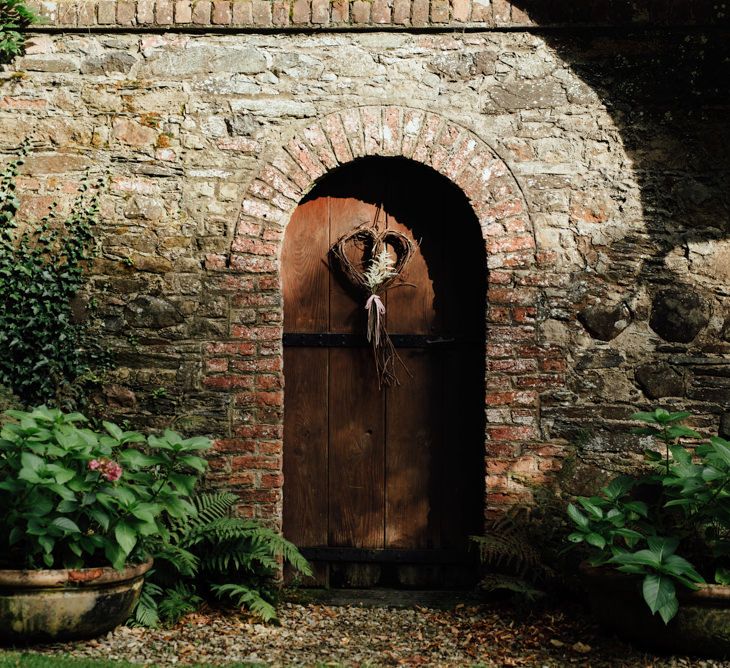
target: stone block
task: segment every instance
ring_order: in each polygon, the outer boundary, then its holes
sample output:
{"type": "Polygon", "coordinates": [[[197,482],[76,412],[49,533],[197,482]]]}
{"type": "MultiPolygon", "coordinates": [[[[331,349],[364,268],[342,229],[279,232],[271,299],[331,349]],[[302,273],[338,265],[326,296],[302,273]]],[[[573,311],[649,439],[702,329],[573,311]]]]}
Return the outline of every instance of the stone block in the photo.
{"type": "Polygon", "coordinates": [[[682,289],[672,288],[658,292],[652,302],[652,307],[649,324],[651,328],[666,341],[682,343],[688,343],[693,341],[709,322],[710,314],[710,307],[706,300],[698,293],[687,287],[682,289]]]}
{"type": "Polygon", "coordinates": [[[212,4],[209,0],[199,0],[193,4],[192,23],[200,25],[205,25],[210,24],[212,4]]]}
{"type": "Polygon", "coordinates": [[[231,24],[232,18],[231,2],[227,0],[214,0],[212,7],[212,13],[211,22],[215,25],[227,25],[231,24]]]}

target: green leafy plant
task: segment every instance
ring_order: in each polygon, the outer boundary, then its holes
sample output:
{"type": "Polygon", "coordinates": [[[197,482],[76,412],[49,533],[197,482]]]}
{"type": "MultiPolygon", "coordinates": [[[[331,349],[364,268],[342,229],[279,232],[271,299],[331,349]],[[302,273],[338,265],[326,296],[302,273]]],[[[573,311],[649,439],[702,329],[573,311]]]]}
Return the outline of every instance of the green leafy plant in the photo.
{"type": "Polygon", "coordinates": [[[645,425],[633,431],[638,435],[651,438],[661,444],[661,451],[650,449],[645,453],[649,469],[641,474],[616,478],[596,496],[577,498],[577,505],[568,505],[568,515],[575,529],[567,538],[572,542],[587,546],[591,565],[613,567],[622,572],[642,577],[642,594],[652,613],[658,613],[666,624],[676,615],[679,606],[676,584],[695,590],[707,581],[730,584],[730,443],[719,437],[713,437],[707,442],[698,442],[701,434],[681,424],[691,414],[658,409],[652,412],[638,412],[631,417],[645,425]],[[682,443],[686,438],[695,444],[691,450],[682,443]]]}
{"type": "Polygon", "coordinates": [[[205,598],[246,608],[265,621],[276,619],[274,603],[276,595],[274,580],[282,560],[291,564],[294,569],[306,575],[311,575],[310,566],[293,545],[276,532],[254,521],[230,516],[238,497],[229,493],[201,493],[193,498],[196,514],[184,521],[170,516],[164,539],[157,542],[153,551],[156,566],[148,575],[141,596],[134,613],[134,622],[146,626],[155,626],[161,622],[174,623],[183,615],[197,608],[205,598]]]}
{"type": "Polygon", "coordinates": [[[148,558],[154,546],[172,539],[170,527],[173,522],[183,525],[195,516],[197,510],[190,500],[198,477],[206,469],[206,462],[198,454],[211,446],[209,440],[202,437],[185,439],[171,430],[158,437],[124,430],[110,422],[103,422],[103,432],[86,428],[87,419],[83,415],[40,406],[28,412],[10,410],[0,432],[0,563],[4,568],[36,568],[43,567],[72,568],[110,564],[119,570],[128,562],[141,562],[148,558]]]}
{"type": "Polygon", "coordinates": [[[544,556],[529,537],[528,526],[528,510],[521,508],[517,508],[490,523],[484,536],[471,536],[470,539],[478,546],[480,560],[486,570],[479,581],[479,588],[486,593],[499,591],[511,593],[528,601],[533,601],[545,596],[545,587],[555,575],[554,571],[545,563],[544,556]]]}
{"type": "Polygon", "coordinates": [[[20,55],[24,52],[24,39],[23,31],[38,18],[28,9],[23,0],[0,0],[0,64],[9,63],[15,56],[20,55]]]}
{"type": "Polygon", "coordinates": [[[69,408],[77,407],[84,392],[84,380],[93,377],[93,370],[108,365],[108,357],[100,346],[93,317],[81,323],[73,315],[72,304],[85,283],[85,268],[95,253],[93,229],[98,216],[100,182],[92,189],[86,182],[82,185],[68,217],[61,221],[54,204],[46,217],[31,225],[20,225],[16,219],[20,203],[16,193],[15,180],[22,157],[9,165],[0,177],[0,384],[11,390],[26,406],[44,403],[69,408]]]}

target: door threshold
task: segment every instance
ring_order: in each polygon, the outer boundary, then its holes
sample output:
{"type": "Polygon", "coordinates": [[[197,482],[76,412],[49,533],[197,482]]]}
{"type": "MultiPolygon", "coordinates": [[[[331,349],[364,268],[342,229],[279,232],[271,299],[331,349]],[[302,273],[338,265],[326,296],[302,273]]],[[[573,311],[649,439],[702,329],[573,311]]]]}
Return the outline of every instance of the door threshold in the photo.
{"type": "Polygon", "coordinates": [[[411,608],[417,606],[438,609],[452,609],[461,604],[474,605],[481,602],[481,598],[477,592],[472,589],[458,590],[413,590],[390,588],[353,589],[331,588],[309,588],[307,589],[294,589],[286,591],[285,600],[290,602],[304,604],[316,604],[332,606],[352,606],[378,608],[411,608]]]}

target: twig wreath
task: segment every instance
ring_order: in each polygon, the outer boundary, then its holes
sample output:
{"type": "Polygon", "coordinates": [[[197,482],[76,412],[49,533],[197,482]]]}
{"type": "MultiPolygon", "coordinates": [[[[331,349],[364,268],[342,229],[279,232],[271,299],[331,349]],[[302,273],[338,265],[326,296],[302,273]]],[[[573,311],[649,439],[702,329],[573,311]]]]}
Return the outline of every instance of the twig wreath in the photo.
{"type": "Polygon", "coordinates": [[[331,269],[336,270],[366,298],[364,307],[367,312],[367,340],[372,345],[379,387],[400,385],[396,372],[398,363],[408,372],[387,332],[384,318],[386,310],[382,297],[388,289],[403,285],[402,273],[415,252],[415,245],[407,236],[393,229],[381,233],[376,229],[380,210],[379,206],[372,226],[359,227],[342,235],[330,249],[331,269]],[[352,245],[364,250],[364,260],[361,267],[352,262],[347,251],[352,245]],[[394,256],[388,251],[388,246],[392,249],[394,256]]]}

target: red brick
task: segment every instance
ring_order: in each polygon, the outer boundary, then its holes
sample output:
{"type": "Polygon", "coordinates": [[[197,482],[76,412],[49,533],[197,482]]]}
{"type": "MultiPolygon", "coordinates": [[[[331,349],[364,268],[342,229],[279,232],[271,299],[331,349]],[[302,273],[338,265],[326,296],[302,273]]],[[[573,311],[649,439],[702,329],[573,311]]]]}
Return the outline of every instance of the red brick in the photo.
{"type": "Polygon", "coordinates": [[[260,488],[281,488],[284,483],[284,479],[283,474],[261,474],[260,488]]]}
{"type": "Polygon", "coordinates": [[[347,23],[349,20],[349,0],[332,0],[331,7],[331,21],[336,24],[347,23]]]}
{"type": "Polygon", "coordinates": [[[179,0],[175,2],[174,11],[174,20],[176,24],[187,24],[192,22],[192,6],[190,0],[179,0]]]}
{"type": "Polygon", "coordinates": [[[449,4],[448,0],[431,0],[431,12],[430,10],[431,21],[435,23],[447,23],[449,20],[449,4]]]}
{"type": "Polygon", "coordinates": [[[254,385],[254,377],[250,375],[216,375],[204,377],[202,382],[204,387],[211,389],[225,390],[236,389],[252,389],[254,385]]]}
{"type": "Polygon", "coordinates": [[[529,288],[502,288],[492,287],[488,289],[487,299],[490,304],[514,304],[532,306],[537,300],[537,292],[529,288]]]}
{"type": "Polygon", "coordinates": [[[371,4],[366,0],[356,0],[352,5],[352,22],[356,24],[366,24],[370,22],[370,16],[371,4]]]}
{"type": "Polygon", "coordinates": [[[539,360],[540,368],[542,371],[549,372],[557,372],[559,373],[567,371],[567,362],[563,359],[547,359],[543,358],[539,360]]]}
{"type": "Polygon", "coordinates": [[[387,0],[374,0],[372,4],[371,13],[372,24],[391,24],[391,9],[387,0]]]}
{"type": "Polygon", "coordinates": [[[534,307],[516,307],[512,309],[512,313],[514,321],[520,323],[530,323],[534,322],[537,314],[537,309],[534,307]]]}
{"type": "Polygon", "coordinates": [[[273,458],[254,455],[243,455],[231,458],[231,464],[234,469],[247,471],[252,470],[269,470],[278,471],[280,468],[280,462],[278,458],[273,458]]]}
{"type": "Polygon", "coordinates": [[[212,7],[212,12],[211,23],[218,25],[227,25],[231,24],[232,18],[232,12],[231,3],[227,0],[214,0],[212,7]]]}
{"type": "Polygon", "coordinates": [[[194,24],[203,25],[211,24],[210,23],[212,4],[209,0],[199,0],[194,4],[192,16],[192,20],[194,24]]]}
{"type": "Polygon", "coordinates": [[[270,326],[253,327],[240,325],[235,325],[232,329],[234,337],[250,341],[271,341],[281,339],[282,333],[281,328],[270,326]]]}
{"type": "Polygon", "coordinates": [[[415,27],[424,27],[428,25],[429,21],[429,0],[412,0],[411,7],[411,25],[415,27]]]}
{"type": "Polygon", "coordinates": [[[268,390],[281,389],[283,386],[283,379],[281,375],[266,374],[264,375],[260,375],[256,377],[256,388],[260,390],[268,390]]]}
{"type": "Polygon", "coordinates": [[[220,453],[255,453],[257,444],[256,440],[229,438],[227,439],[218,439],[213,442],[213,450],[220,453]]]}
{"type": "Polygon", "coordinates": [[[272,26],[272,4],[270,0],[253,0],[253,21],[254,25],[268,27],[272,26]]]}
{"type": "Polygon", "coordinates": [[[252,343],[231,342],[231,343],[218,342],[216,343],[211,343],[206,345],[206,352],[209,354],[228,354],[249,356],[256,353],[256,345],[252,343]]]}
{"type": "Polygon", "coordinates": [[[393,23],[400,25],[410,25],[411,5],[411,0],[394,0],[393,5],[393,23]]]}
{"type": "Polygon", "coordinates": [[[508,25],[510,22],[510,14],[511,6],[509,0],[492,0],[494,17],[495,23],[498,25],[508,25]]]}
{"type": "Polygon", "coordinates": [[[237,394],[235,401],[237,406],[279,406],[283,405],[283,391],[273,391],[271,392],[250,392],[237,394]]]}
{"type": "Polygon", "coordinates": [[[538,364],[536,360],[532,359],[507,359],[503,360],[488,360],[488,370],[492,372],[516,374],[528,373],[537,371],[538,364]]]}
{"type": "Polygon", "coordinates": [[[501,405],[535,405],[537,402],[537,395],[535,392],[517,391],[509,392],[488,392],[486,396],[486,404],[490,406],[501,405]]]}
{"type": "Polygon", "coordinates": [[[206,372],[219,372],[219,373],[228,371],[229,364],[229,360],[225,358],[210,358],[205,361],[206,372]]]}
{"type": "Polygon", "coordinates": [[[124,0],[120,0],[117,5],[117,24],[122,25],[133,25],[136,20],[136,7],[134,2],[124,0]]]}
{"type": "Polygon", "coordinates": [[[311,12],[311,0],[294,0],[291,13],[293,24],[307,24],[310,22],[311,12]]]}
{"type": "Polygon", "coordinates": [[[280,455],[282,451],[282,445],[283,445],[281,441],[259,441],[257,444],[257,453],[264,455],[280,455]]]}
{"type": "Polygon", "coordinates": [[[516,235],[514,236],[507,236],[499,238],[489,238],[487,241],[487,249],[489,253],[512,252],[527,249],[531,249],[535,247],[534,238],[530,235],[516,235]]]}
{"type": "Polygon", "coordinates": [[[252,424],[247,424],[236,428],[235,431],[236,435],[247,438],[276,438],[280,439],[283,434],[283,429],[282,425],[252,424]]]}
{"type": "Polygon", "coordinates": [[[470,17],[471,12],[472,0],[452,0],[452,19],[457,22],[468,22],[470,17]]]}
{"type": "Polygon", "coordinates": [[[502,441],[512,441],[533,440],[538,438],[537,430],[533,427],[527,426],[487,426],[487,432],[488,436],[491,440],[502,441]]]}
{"type": "MultiPolygon", "coordinates": [[[[248,26],[253,25],[253,6],[251,0],[234,0],[232,7],[232,21],[234,25],[248,26]]],[[[288,3],[287,5],[287,18],[288,16],[288,3]]]]}
{"type": "Polygon", "coordinates": [[[331,0],[312,0],[312,10],[311,23],[319,25],[325,25],[329,23],[330,19],[330,12],[331,0]]]}
{"type": "Polygon", "coordinates": [[[171,25],[174,21],[173,12],[174,12],[172,0],[156,0],[155,9],[155,23],[158,25],[171,25]]]}

